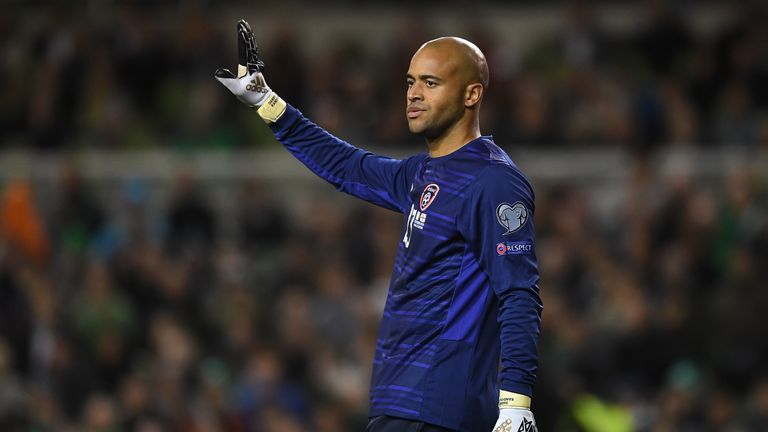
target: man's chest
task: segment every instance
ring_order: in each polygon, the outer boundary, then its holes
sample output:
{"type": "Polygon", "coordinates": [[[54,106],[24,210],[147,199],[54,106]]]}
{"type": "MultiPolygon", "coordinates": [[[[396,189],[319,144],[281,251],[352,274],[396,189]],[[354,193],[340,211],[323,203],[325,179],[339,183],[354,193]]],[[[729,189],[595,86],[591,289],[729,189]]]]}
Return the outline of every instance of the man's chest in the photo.
{"type": "Polygon", "coordinates": [[[427,248],[435,249],[460,239],[458,216],[466,201],[466,186],[435,176],[426,176],[422,175],[414,178],[410,186],[409,196],[411,204],[408,212],[402,241],[405,248],[409,249],[413,247],[420,249],[427,248]]]}

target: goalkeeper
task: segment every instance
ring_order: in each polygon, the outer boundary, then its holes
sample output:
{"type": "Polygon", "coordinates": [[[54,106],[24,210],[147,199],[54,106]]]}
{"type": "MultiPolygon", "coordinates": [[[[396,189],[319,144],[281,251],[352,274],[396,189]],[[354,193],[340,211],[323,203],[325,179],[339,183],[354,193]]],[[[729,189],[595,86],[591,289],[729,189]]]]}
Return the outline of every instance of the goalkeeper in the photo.
{"type": "Polygon", "coordinates": [[[239,65],[236,74],[222,68],[215,77],[240,100],[257,111],[283,145],[308,168],[341,191],[404,215],[404,225],[389,289],[375,355],[370,392],[370,419],[366,432],[397,431],[528,432],[537,430],[530,405],[536,374],[542,304],[539,295],[533,219],[534,195],[528,180],[491,136],[480,135],[479,110],[488,85],[488,69],[484,55],[475,45],[463,39],[448,37],[428,41],[413,55],[407,75],[406,115],[410,131],[425,138],[428,152],[400,160],[375,155],[344,142],[308,120],[267,86],[254,36],[247,22],[238,22],[239,65]]]}

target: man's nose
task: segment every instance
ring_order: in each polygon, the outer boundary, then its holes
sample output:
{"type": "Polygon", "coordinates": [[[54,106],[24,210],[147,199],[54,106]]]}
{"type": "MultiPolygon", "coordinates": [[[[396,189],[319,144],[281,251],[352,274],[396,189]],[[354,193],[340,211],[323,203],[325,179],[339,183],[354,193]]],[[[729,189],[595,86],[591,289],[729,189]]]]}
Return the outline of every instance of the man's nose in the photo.
{"type": "Polygon", "coordinates": [[[407,98],[409,102],[417,101],[419,100],[423,100],[423,94],[421,90],[421,87],[417,84],[419,83],[415,83],[409,87],[407,91],[407,98]]]}

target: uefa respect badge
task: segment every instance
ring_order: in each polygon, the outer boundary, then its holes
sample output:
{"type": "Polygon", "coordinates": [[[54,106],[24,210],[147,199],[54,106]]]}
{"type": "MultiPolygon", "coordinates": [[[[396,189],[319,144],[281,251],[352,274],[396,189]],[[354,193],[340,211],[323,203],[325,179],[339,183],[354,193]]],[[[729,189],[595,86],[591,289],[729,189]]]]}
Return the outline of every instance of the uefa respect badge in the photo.
{"type": "Polygon", "coordinates": [[[522,255],[531,253],[533,250],[533,244],[529,241],[520,241],[518,242],[499,242],[496,246],[496,252],[499,256],[510,255],[522,255]]]}

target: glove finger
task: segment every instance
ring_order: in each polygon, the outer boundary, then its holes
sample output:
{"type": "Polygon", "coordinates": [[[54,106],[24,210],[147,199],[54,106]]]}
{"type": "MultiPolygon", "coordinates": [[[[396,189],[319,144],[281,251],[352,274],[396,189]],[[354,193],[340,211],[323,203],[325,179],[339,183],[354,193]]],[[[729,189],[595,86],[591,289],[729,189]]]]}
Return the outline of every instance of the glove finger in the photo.
{"type": "Polygon", "coordinates": [[[239,76],[263,71],[264,64],[259,57],[259,50],[252,29],[245,19],[238,22],[238,30],[239,66],[243,66],[238,68],[239,76]]]}
{"type": "Polygon", "coordinates": [[[235,78],[226,78],[218,76],[214,77],[231,92],[236,95],[240,93],[239,80],[235,78]]]}
{"type": "Polygon", "coordinates": [[[215,73],[215,77],[220,78],[228,79],[232,79],[236,78],[235,76],[230,70],[222,68],[218,68],[215,73]]]}
{"type": "Polygon", "coordinates": [[[242,77],[248,74],[249,72],[247,68],[248,60],[248,35],[252,33],[249,25],[246,20],[240,19],[237,24],[238,54],[238,67],[237,76],[242,77]]]}

